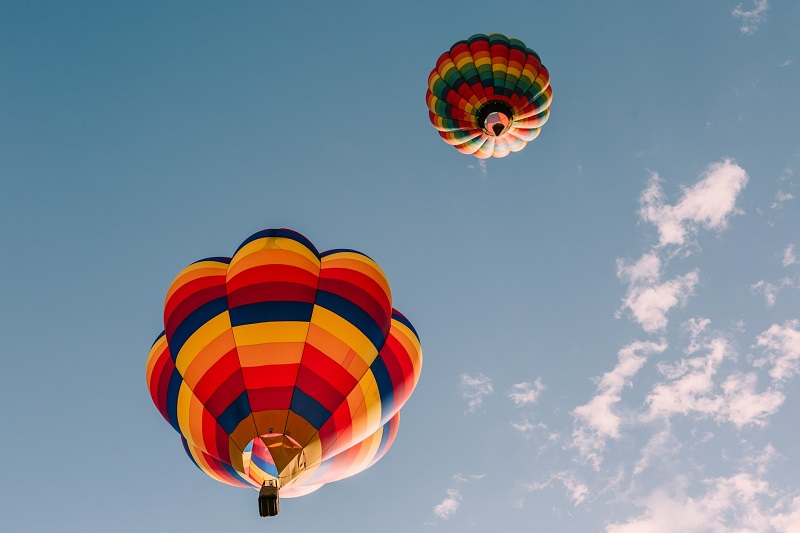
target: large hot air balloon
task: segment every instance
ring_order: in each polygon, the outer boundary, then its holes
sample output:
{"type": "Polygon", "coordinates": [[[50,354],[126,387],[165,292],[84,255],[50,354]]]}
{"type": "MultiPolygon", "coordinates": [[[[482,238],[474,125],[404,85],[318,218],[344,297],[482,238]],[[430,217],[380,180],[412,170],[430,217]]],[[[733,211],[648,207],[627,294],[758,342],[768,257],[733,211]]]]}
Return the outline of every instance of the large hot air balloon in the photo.
{"type": "Polygon", "coordinates": [[[164,311],[164,329],[150,349],[146,373],[150,396],[163,416],[180,434],[185,452],[202,471],[216,480],[236,486],[260,489],[259,506],[262,517],[278,513],[277,495],[288,497],[303,496],[330,482],[351,476],[375,464],[391,446],[398,431],[399,411],[413,391],[420,375],[422,355],[417,334],[407,318],[392,308],[390,287],[380,267],[366,255],[352,250],[337,249],[321,253],[303,235],[287,229],[265,229],[244,241],[232,258],[214,257],[195,262],[179,273],[168,290],[164,311]]]}
{"type": "Polygon", "coordinates": [[[549,116],[549,108],[552,98],[549,74],[537,54],[520,40],[508,38],[500,34],[477,34],[464,41],[456,42],[448,52],[441,55],[429,76],[426,98],[431,122],[445,142],[452,145],[461,152],[484,159],[492,156],[499,158],[520,150],[530,141],[536,138],[549,116]]]}

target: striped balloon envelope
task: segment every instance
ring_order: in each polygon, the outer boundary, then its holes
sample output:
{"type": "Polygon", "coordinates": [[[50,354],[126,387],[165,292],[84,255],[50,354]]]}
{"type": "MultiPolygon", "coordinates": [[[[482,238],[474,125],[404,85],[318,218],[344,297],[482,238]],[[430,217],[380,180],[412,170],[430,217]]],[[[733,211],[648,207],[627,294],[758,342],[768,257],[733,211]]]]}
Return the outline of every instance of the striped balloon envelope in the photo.
{"type": "Polygon", "coordinates": [[[539,56],[521,41],[498,34],[485,35],[479,34],[458,42],[440,56],[429,76],[426,97],[430,120],[444,141],[452,145],[459,151],[483,159],[491,157],[500,158],[524,148],[528,142],[536,138],[549,116],[552,97],[549,72],[541,63],[539,56]]]}
{"type": "Polygon", "coordinates": [[[420,375],[422,355],[417,334],[409,321],[392,307],[391,291],[384,273],[374,261],[358,251],[339,249],[320,253],[303,235],[287,229],[268,229],[254,234],[242,243],[232,258],[214,257],[195,262],[179,273],[168,290],[164,308],[164,330],[152,344],[145,372],[151,398],[164,418],[180,433],[185,452],[202,471],[216,480],[236,486],[257,488],[274,482],[283,497],[302,496],[325,484],[357,474],[377,462],[392,445],[398,430],[400,409],[413,392],[420,375]]]}

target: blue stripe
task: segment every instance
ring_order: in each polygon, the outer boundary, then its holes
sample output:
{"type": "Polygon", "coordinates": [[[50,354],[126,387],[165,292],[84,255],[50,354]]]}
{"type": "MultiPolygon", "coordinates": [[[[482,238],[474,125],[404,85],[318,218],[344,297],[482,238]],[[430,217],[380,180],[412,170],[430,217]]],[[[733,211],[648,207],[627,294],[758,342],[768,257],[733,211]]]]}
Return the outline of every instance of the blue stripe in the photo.
{"type": "Polygon", "coordinates": [[[198,464],[190,451],[188,443],[186,439],[181,434],[181,439],[183,446],[185,452],[195,466],[202,471],[202,470],[198,464]]]}
{"type": "Polygon", "coordinates": [[[269,237],[282,237],[294,240],[304,245],[318,257],[319,257],[319,253],[314,245],[306,237],[299,233],[289,229],[283,228],[278,229],[265,229],[253,234],[249,237],[237,248],[236,252],[237,252],[246,245],[258,239],[269,237]]]}
{"type": "Polygon", "coordinates": [[[168,386],[166,401],[167,414],[170,422],[174,429],[180,433],[180,429],[178,421],[177,407],[178,401],[178,396],[183,379],[177,369],[173,369],[168,386]]]}
{"type": "Polygon", "coordinates": [[[156,338],[152,344],[151,347],[152,348],[161,338],[165,336],[165,331],[162,331],[156,338]]]}
{"type": "Polygon", "coordinates": [[[295,387],[290,408],[296,414],[304,418],[317,430],[330,418],[331,413],[313,398],[298,387],[295,387]]]}
{"type": "Polygon", "coordinates": [[[382,423],[385,423],[388,419],[393,407],[394,401],[394,389],[389,372],[381,356],[379,356],[372,364],[370,368],[376,381],[378,387],[381,403],[381,409],[382,413],[381,418],[382,423]]]}
{"type": "Polygon", "coordinates": [[[251,411],[246,391],[243,391],[223,412],[216,420],[219,424],[228,435],[232,434],[241,421],[248,417],[251,411]]]}
{"type": "Polygon", "coordinates": [[[398,312],[393,310],[392,317],[395,320],[403,324],[409,328],[417,338],[419,341],[419,336],[417,332],[413,326],[407,318],[403,315],[398,312]]]}
{"type": "MultiPolygon", "coordinates": [[[[385,448],[388,442],[391,431],[390,424],[388,421],[387,423],[383,425],[383,430],[380,443],[374,458],[379,458],[381,454],[385,452],[385,448]]],[[[375,463],[374,459],[371,465],[375,463]]]]}
{"type": "Polygon", "coordinates": [[[175,360],[182,347],[191,335],[199,329],[205,323],[227,310],[227,297],[224,296],[208,302],[197,309],[187,316],[178,326],[169,340],[169,344],[171,356],[175,360]]]}
{"type": "Polygon", "coordinates": [[[313,303],[290,301],[270,301],[244,305],[230,309],[231,326],[236,326],[266,322],[287,321],[310,322],[313,309],[313,303]]]}
{"type": "Polygon", "coordinates": [[[320,258],[322,258],[336,253],[345,252],[354,253],[366,257],[372,261],[372,258],[360,251],[351,249],[346,249],[342,248],[340,249],[334,249],[325,251],[320,254],[320,258]]]}
{"type": "Polygon", "coordinates": [[[274,477],[278,477],[278,471],[276,466],[266,461],[259,457],[255,455],[251,455],[251,462],[266,473],[274,477]]]}
{"type": "Polygon", "coordinates": [[[252,482],[245,478],[231,466],[224,462],[212,457],[212,458],[217,465],[221,465],[230,475],[245,485],[252,486],[252,482]]]}
{"type": "Polygon", "coordinates": [[[228,265],[232,259],[233,258],[225,257],[209,257],[207,258],[201,259],[194,262],[191,264],[196,264],[202,262],[210,261],[228,265]]]}
{"type": "Polygon", "coordinates": [[[316,296],[316,304],[335,313],[357,327],[372,343],[379,351],[385,343],[385,338],[383,333],[378,325],[367,312],[354,303],[347,299],[333,293],[319,290],[316,296]]]}

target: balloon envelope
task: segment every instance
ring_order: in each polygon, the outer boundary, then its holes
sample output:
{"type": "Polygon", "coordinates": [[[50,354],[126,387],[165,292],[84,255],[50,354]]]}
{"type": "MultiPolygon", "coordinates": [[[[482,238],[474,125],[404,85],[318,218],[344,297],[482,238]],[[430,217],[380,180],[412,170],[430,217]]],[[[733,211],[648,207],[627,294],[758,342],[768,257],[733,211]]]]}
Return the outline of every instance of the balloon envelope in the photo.
{"type": "Polygon", "coordinates": [[[319,253],[308,239],[288,229],[270,229],[256,233],[243,242],[232,258],[216,257],[197,261],[180,272],[168,290],[164,310],[164,330],[153,344],[147,361],[146,378],[151,397],[163,417],[180,433],[184,449],[196,465],[210,477],[232,485],[258,488],[265,482],[277,482],[283,497],[302,496],[328,483],[358,473],[378,461],[393,443],[399,424],[399,411],[411,394],[420,376],[422,357],[418,336],[409,321],[392,307],[389,284],[377,263],[361,252],[340,249],[319,253]]]}
{"type": "Polygon", "coordinates": [[[443,140],[461,152],[481,158],[502,157],[522,149],[530,141],[536,138],[549,116],[552,94],[549,73],[541,63],[539,56],[521,41],[498,34],[478,34],[456,43],[448,51],[441,55],[429,76],[426,97],[431,122],[443,140]]]}

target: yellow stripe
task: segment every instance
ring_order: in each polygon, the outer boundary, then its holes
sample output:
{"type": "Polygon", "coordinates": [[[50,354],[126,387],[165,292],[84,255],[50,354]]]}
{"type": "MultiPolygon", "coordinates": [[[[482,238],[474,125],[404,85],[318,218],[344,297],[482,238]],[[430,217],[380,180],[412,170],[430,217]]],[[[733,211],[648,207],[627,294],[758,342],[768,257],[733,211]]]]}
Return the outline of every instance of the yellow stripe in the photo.
{"type": "Polygon", "coordinates": [[[388,281],[384,272],[375,262],[363,255],[346,252],[342,252],[323,257],[322,269],[331,268],[339,268],[351,270],[361,273],[373,280],[379,285],[391,303],[391,290],[388,281]]]}
{"type": "Polygon", "coordinates": [[[252,367],[259,367],[267,365],[292,364],[300,362],[305,344],[302,342],[280,343],[276,343],[252,345],[248,346],[238,346],[238,353],[241,368],[252,367]]]}
{"type": "Polygon", "coordinates": [[[207,261],[201,261],[201,262],[190,265],[183,269],[175,278],[169,288],[165,300],[168,301],[179,288],[191,281],[205,277],[222,276],[227,269],[227,265],[215,262],[207,261]]]}
{"type": "Polygon", "coordinates": [[[237,326],[233,329],[237,346],[244,346],[262,344],[289,342],[304,342],[308,326],[308,322],[267,322],[237,326]]]}
{"type": "Polygon", "coordinates": [[[151,348],[148,356],[146,368],[146,377],[149,388],[155,366],[161,354],[168,349],[166,336],[161,336],[151,348]]]}
{"type": "Polygon", "coordinates": [[[377,349],[367,337],[355,326],[335,313],[324,308],[315,305],[312,316],[312,323],[318,325],[332,335],[339,339],[351,348],[364,362],[368,367],[374,361],[378,353],[377,349]]]}
{"type": "Polygon", "coordinates": [[[231,266],[228,270],[227,277],[229,280],[238,274],[251,268],[264,265],[285,265],[295,267],[309,272],[315,275],[319,272],[319,262],[314,256],[314,261],[309,260],[306,256],[290,251],[274,249],[256,251],[248,255],[238,258],[236,264],[231,266]]]}
{"type": "Polygon", "coordinates": [[[292,251],[301,255],[308,259],[312,263],[318,263],[319,261],[316,255],[304,245],[295,240],[283,237],[266,237],[252,241],[240,249],[235,255],[230,264],[231,268],[240,260],[244,257],[257,251],[275,249],[292,251]]]}
{"type": "Polygon", "coordinates": [[[235,347],[235,344],[232,332],[226,328],[217,337],[210,341],[204,346],[200,350],[187,365],[186,369],[183,373],[183,378],[190,387],[194,388],[204,376],[206,372],[226,354],[235,347]]]}
{"type": "Polygon", "coordinates": [[[176,367],[183,376],[189,365],[208,344],[212,342],[227,330],[231,328],[229,312],[225,311],[204,324],[190,336],[181,348],[176,358],[176,367]]]}

